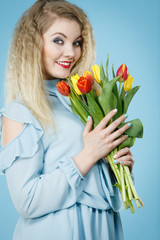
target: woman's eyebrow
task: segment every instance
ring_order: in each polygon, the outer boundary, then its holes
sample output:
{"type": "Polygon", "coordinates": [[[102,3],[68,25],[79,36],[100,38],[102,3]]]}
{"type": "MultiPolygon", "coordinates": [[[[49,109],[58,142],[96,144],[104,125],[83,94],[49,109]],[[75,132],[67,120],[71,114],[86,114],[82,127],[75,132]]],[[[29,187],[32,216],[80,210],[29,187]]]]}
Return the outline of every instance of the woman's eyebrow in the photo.
{"type": "Polygon", "coordinates": [[[83,37],[82,36],[81,34],[80,36],[76,38],[76,40],[83,37]]]}
{"type": "Polygon", "coordinates": [[[57,33],[51,34],[51,37],[57,34],[59,34],[66,38],[68,37],[64,34],[60,32],[55,32],[57,33]]]}
{"type": "MultiPolygon", "coordinates": [[[[63,36],[65,38],[66,38],[68,37],[64,34],[60,32],[57,32],[53,34],[52,33],[50,37],[52,37],[57,34],[59,34],[63,36]]],[[[79,36],[74,40],[80,39],[78,38],[82,38],[82,35],[81,35],[79,36]]]]}

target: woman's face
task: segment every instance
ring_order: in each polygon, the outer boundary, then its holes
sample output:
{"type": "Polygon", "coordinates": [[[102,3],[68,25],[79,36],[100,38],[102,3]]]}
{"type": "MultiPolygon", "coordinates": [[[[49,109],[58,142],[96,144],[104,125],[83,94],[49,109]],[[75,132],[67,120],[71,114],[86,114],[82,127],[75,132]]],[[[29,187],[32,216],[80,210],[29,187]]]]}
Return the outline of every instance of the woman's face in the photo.
{"type": "Polygon", "coordinates": [[[45,33],[43,36],[43,62],[45,73],[47,77],[47,79],[60,78],[64,78],[68,77],[72,68],[81,56],[81,49],[82,41],[81,30],[80,26],[76,21],[65,18],[63,18],[57,17],[53,24],[51,26],[45,33]]]}

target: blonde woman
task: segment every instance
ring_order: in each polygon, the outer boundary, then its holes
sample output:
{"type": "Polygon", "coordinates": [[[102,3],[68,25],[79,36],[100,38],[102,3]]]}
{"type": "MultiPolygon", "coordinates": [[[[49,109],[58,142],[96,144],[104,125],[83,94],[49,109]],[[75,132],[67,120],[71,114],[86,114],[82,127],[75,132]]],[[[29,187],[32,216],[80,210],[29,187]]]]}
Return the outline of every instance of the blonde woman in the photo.
{"type": "MultiPolygon", "coordinates": [[[[122,208],[122,202],[117,189],[113,187],[114,177],[110,168],[102,159],[114,148],[128,137],[117,138],[130,127],[126,125],[119,131],[113,132],[127,116],[122,116],[106,128],[107,122],[116,114],[116,110],[111,111],[99,124],[93,131],[91,116],[85,126],[81,123],[80,119],[71,112],[69,104],[69,99],[60,95],[55,87],[58,81],[76,73],[80,74],[85,70],[89,70],[95,59],[95,46],[92,29],[85,13],[78,7],[64,0],[53,0],[43,1],[39,0],[25,12],[15,28],[10,48],[6,81],[6,105],[0,110],[2,129],[2,148],[0,152],[0,171],[6,175],[8,186],[12,200],[20,216],[13,236],[13,240],[26,240],[30,239],[39,240],[105,240],[123,240],[123,233],[119,213],[122,208]]],[[[115,160],[129,166],[132,171],[134,162],[130,149],[126,148],[118,152],[115,160]]]]}

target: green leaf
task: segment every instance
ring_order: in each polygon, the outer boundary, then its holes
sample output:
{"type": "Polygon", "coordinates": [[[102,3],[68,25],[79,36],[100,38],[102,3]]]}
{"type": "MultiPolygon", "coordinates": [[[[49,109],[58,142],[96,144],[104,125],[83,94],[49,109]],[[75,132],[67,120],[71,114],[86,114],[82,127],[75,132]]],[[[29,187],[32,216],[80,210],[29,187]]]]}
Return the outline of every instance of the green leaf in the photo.
{"type": "Polygon", "coordinates": [[[125,123],[120,124],[118,128],[120,128],[126,124],[126,123],[130,123],[133,125],[124,133],[127,134],[132,137],[142,138],[143,136],[143,125],[140,119],[136,119],[125,123]]]}
{"type": "Polygon", "coordinates": [[[125,95],[124,89],[123,85],[121,89],[120,99],[123,100],[125,95]]]}
{"type": "Polygon", "coordinates": [[[71,106],[70,106],[72,111],[74,114],[79,116],[81,120],[84,125],[86,124],[86,120],[84,120],[84,119],[76,107],[72,101],[72,98],[71,101],[71,106]]]}
{"type": "Polygon", "coordinates": [[[101,107],[102,108],[105,115],[106,115],[112,110],[110,106],[111,98],[113,97],[112,92],[112,90],[117,81],[118,81],[119,77],[117,77],[115,78],[110,81],[109,81],[103,86],[101,95],[98,97],[99,103],[101,107]]]}
{"type": "Polygon", "coordinates": [[[116,100],[116,104],[115,108],[119,109],[118,110],[117,114],[113,117],[113,120],[115,120],[122,115],[122,103],[119,96],[118,91],[117,82],[115,85],[114,83],[113,89],[113,91],[112,89],[114,96],[115,94],[116,100]]]}
{"type": "Polygon", "coordinates": [[[124,106],[123,113],[126,113],[130,103],[133,97],[140,87],[141,86],[137,86],[133,88],[128,91],[127,94],[124,99],[124,106]]]}
{"type": "Polygon", "coordinates": [[[122,188],[120,184],[118,183],[117,183],[112,186],[118,187],[121,192],[122,190],[122,188]]]}
{"type": "Polygon", "coordinates": [[[114,94],[116,97],[117,98],[119,98],[118,93],[118,91],[117,84],[114,84],[113,89],[114,90],[112,90],[114,94]]]}
{"type": "Polygon", "coordinates": [[[115,109],[117,106],[117,99],[113,92],[111,92],[110,103],[109,103],[110,105],[110,109],[115,109]]]}
{"type": "Polygon", "coordinates": [[[120,144],[118,148],[119,148],[119,150],[125,147],[132,147],[134,145],[136,138],[134,137],[128,137],[124,142],[120,144]]]}
{"type": "Polygon", "coordinates": [[[114,66],[112,64],[112,73],[114,79],[116,77],[114,69],[114,66]]]}
{"type": "Polygon", "coordinates": [[[86,94],[88,106],[89,112],[93,119],[94,125],[95,128],[103,118],[104,116],[102,111],[100,107],[96,102],[94,98],[93,99],[90,93],[89,93],[87,94],[86,94]]]}
{"type": "Polygon", "coordinates": [[[102,62],[101,60],[100,73],[100,79],[102,84],[102,88],[104,84],[105,86],[105,84],[108,80],[108,78],[106,77],[102,63],[102,62]]]}
{"type": "Polygon", "coordinates": [[[90,93],[92,97],[92,99],[93,97],[98,104],[98,96],[92,88],[90,92],[90,93]]]}
{"type": "Polygon", "coordinates": [[[109,79],[108,66],[109,62],[109,54],[107,54],[106,69],[106,75],[109,81],[109,79]]]}
{"type": "Polygon", "coordinates": [[[72,105],[73,103],[76,109],[77,109],[80,114],[79,116],[83,118],[85,121],[86,123],[87,121],[87,119],[89,115],[89,112],[87,110],[87,106],[84,107],[84,105],[80,99],[78,99],[78,98],[72,90],[71,89],[72,95],[72,105]]]}
{"type": "Polygon", "coordinates": [[[125,97],[124,87],[122,86],[120,95],[119,99],[121,107],[121,116],[124,112],[124,95],[125,97]]]}

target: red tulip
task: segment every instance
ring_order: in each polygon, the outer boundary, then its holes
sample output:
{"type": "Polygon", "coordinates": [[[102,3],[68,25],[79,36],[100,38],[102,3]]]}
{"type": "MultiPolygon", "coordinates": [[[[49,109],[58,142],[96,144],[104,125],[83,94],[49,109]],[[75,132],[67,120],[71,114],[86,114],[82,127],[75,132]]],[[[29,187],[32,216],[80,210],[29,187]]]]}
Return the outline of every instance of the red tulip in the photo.
{"type": "Polygon", "coordinates": [[[127,81],[126,80],[128,77],[128,69],[126,65],[124,64],[122,64],[117,71],[116,76],[116,77],[121,76],[119,80],[121,82],[127,81]]]}
{"type": "Polygon", "coordinates": [[[92,79],[89,75],[87,79],[87,77],[83,77],[83,76],[79,78],[77,82],[77,86],[80,91],[84,94],[85,93],[89,93],[91,90],[92,86],[94,82],[93,77],[92,79]]]}
{"type": "Polygon", "coordinates": [[[62,81],[58,82],[57,86],[56,84],[57,89],[59,92],[60,93],[64,96],[68,96],[70,93],[70,87],[65,81],[62,81]]]}

